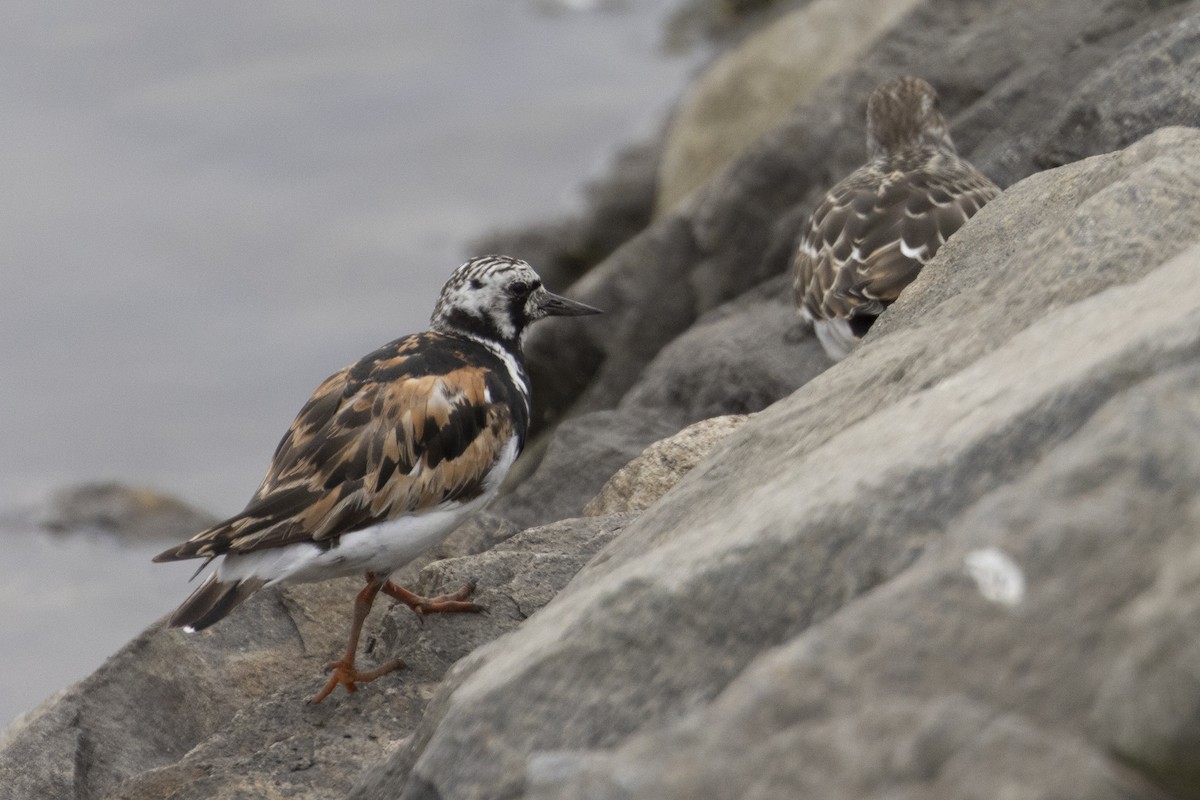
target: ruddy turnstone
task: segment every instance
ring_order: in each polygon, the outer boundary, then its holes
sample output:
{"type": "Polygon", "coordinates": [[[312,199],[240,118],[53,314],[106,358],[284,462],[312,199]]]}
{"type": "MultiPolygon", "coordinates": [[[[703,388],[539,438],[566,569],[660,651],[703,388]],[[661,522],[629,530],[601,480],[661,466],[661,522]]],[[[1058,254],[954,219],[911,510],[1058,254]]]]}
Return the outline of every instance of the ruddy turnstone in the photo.
{"type": "Polygon", "coordinates": [[[938,95],[931,85],[918,78],[904,76],[886,82],[873,91],[867,105],[867,163],[834,186],[817,207],[801,240],[793,266],[793,285],[796,303],[804,319],[812,323],[820,342],[831,359],[841,360],[856,346],[874,321],[914,278],[948,238],[1001,190],[988,178],[957,154],[944,119],[938,111],[938,95]]]}
{"type": "Polygon", "coordinates": [[[267,474],[245,510],[155,557],[155,561],[222,557],[215,570],[172,615],[167,624],[193,631],[213,625],[260,588],[282,582],[303,582],[366,573],[366,585],[357,596],[348,643],[343,657],[328,666],[334,673],[312,702],[319,702],[341,684],[348,692],[402,665],[398,659],[361,673],[354,665],[361,627],[380,590],[421,614],[481,610],[467,599],[473,587],[433,598],[420,597],[391,582],[388,575],[440,541],[492,498],[523,446],[530,416],[529,382],[523,365],[522,344],[530,324],[545,317],[596,314],[598,309],[549,293],[528,263],[501,255],[473,259],[457,269],[443,287],[431,319],[431,330],[395,340],[327,378],[305,404],[276,449],[267,474]]]}

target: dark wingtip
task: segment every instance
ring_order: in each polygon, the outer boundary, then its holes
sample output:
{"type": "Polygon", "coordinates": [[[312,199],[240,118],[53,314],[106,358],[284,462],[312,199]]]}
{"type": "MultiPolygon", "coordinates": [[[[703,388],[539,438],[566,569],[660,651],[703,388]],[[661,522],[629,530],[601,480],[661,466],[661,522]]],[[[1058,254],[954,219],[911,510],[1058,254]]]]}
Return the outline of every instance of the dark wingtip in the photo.
{"type": "Polygon", "coordinates": [[[207,542],[196,541],[203,533],[198,536],[173,546],[154,556],[151,560],[156,563],[184,560],[203,557],[207,556],[210,560],[214,556],[206,552],[198,552],[207,542]]]}
{"type": "Polygon", "coordinates": [[[154,563],[161,563],[180,560],[184,557],[179,555],[180,546],[176,546],[162,552],[154,556],[151,560],[154,563]]]}

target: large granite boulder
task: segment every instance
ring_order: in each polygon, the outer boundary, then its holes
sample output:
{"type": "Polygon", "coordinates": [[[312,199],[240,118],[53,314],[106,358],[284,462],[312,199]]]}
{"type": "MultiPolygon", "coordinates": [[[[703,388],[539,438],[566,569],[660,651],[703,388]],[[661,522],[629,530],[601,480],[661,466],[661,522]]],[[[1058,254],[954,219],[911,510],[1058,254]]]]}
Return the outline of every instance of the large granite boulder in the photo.
{"type": "MultiPolygon", "coordinates": [[[[1143,280],[1063,310],[1064,320],[1037,323],[962,373],[843,432],[795,462],[794,510],[777,500],[769,510],[741,507],[741,524],[756,531],[747,538],[719,516],[694,535],[662,536],[654,561],[703,542],[714,551],[736,554],[742,572],[734,602],[703,586],[719,575],[710,568],[672,589],[644,591],[626,601],[664,607],[668,596],[687,596],[690,614],[673,620],[685,632],[671,634],[657,692],[678,691],[688,712],[682,719],[633,723],[639,732],[612,748],[612,726],[560,723],[573,734],[545,744],[524,764],[522,796],[534,798],[918,798],[1200,798],[1200,649],[1194,627],[1200,608],[1200,512],[1193,489],[1200,481],[1200,251],[1195,246],[1143,280]],[[776,648],[733,641],[720,653],[755,652],[733,677],[673,673],[707,643],[694,630],[709,621],[728,629],[740,614],[771,618],[765,638],[782,640],[776,648]],[[890,446],[870,464],[880,477],[846,493],[826,479],[801,479],[804,467],[866,436],[890,446]],[[834,514],[836,503],[861,501],[864,488],[877,496],[868,512],[834,514]],[[771,588],[762,590],[764,556],[773,550],[794,572],[770,569],[771,588]],[[1148,324],[1166,293],[1184,307],[1148,324]],[[1019,376],[1003,361],[1023,351],[1034,368],[1019,376]],[[940,494],[945,487],[981,486],[953,499],[940,494]],[[992,468],[1009,473],[1010,481],[980,480],[992,468]],[[849,526],[873,518],[859,539],[849,526]],[[891,418],[898,435],[878,428],[891,418]],[[904,474],[899,488],[882,482],[904,474]],[[888,519],[910,523],[889,530],[888,519]]],[[[580,630],[591,627],[579,601],[598,608],[619,585],[637,586],[637,565],[614,554],[619,563],[558,609],[580,630]]],[[[756,420],[740,449],[750,453],[786,414],[783,407],[756,420]]],[[[664,624],[629,632],[622,646],[636,653],[664,624]]],[[[676,513],[709,484],[701,477],[671,503],[676,513]]],[[[576,646],[568,642],[545,656],[560,664],[576,646]]],[[[613,717],[601,700],[589,706],[592,720],[613,717]]],[[[483,681],[487,665],[459,690],[466,696],[483,681]]],[[[509,746],[515,737],[507,725],[491,733],[509,746]]],[[[639,698],[626,687],[620,707],[636,707],[639,698]]],[[[510,679],[520,684],[540,666],[533,663],[510,679]]]]}

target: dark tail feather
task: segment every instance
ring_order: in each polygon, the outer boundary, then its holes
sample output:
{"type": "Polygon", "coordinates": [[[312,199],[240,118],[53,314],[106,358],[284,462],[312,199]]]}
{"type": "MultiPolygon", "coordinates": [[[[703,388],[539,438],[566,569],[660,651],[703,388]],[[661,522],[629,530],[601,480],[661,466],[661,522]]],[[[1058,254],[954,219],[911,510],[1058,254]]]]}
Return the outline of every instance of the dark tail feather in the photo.
{"type": "Polygon", "coordinates": [[[183,627],[190,632],[199,631],[219,621],[265,584],[266,580],[259,578],[248,578],[221,583],[213,573],[187,598],[169,619],[167,624],[172,627],[183,627]]]}

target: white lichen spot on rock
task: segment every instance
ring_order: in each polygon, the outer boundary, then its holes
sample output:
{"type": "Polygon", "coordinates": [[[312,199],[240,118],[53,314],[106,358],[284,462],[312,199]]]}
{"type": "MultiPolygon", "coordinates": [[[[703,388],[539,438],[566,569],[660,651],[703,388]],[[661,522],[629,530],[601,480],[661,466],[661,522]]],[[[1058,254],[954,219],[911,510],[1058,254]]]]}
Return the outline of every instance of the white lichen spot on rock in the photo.
{"type": "Polygon", "coordinates": [[[987,547],[973,550],[966,555],[964,561],[968,572],[974,581],[981,595],[987,600],[1007,606],[1015,606],[1020,603],[1025,594],[1025,579],[1020,567],[1011,557],[996,547],[987,547]]]}

